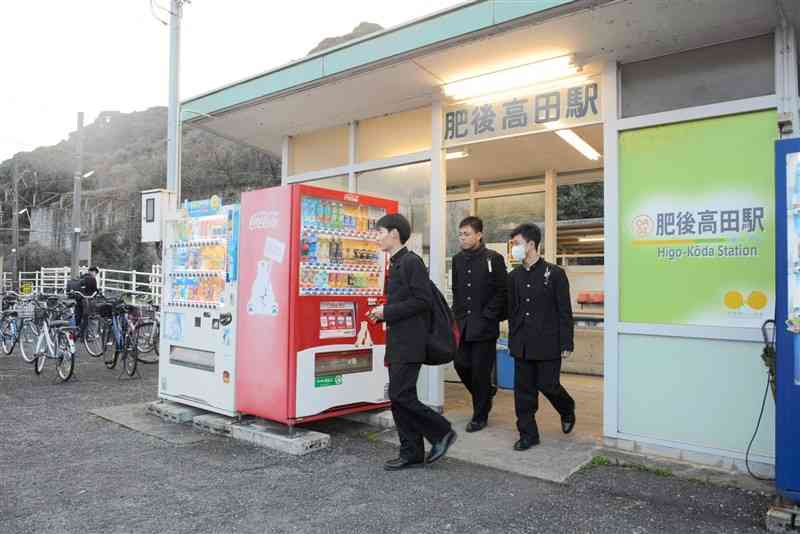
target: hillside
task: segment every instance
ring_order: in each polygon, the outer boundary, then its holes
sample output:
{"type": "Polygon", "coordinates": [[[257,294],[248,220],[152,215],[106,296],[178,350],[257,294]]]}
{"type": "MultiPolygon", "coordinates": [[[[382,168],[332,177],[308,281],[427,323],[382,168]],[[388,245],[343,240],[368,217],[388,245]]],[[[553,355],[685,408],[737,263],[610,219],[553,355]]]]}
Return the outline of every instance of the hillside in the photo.
{"type": "MultiPolygon", "coordinates": [[[[139,191],[166,186],[166,130],[167,108],[155,107],[143,111],[131,113],[104,112],[84,128],[84,171],[94,170],[95,174],[84,181],[84,238],[93,239],[93,257],[108,267],[129,268],[133,266],[148,267],[153,254],[145,254],[137,242],[139,235],[139,191]],[[110,199],[115,201],[114,213],[109,217],[96,218],[92,214],[110,199]]],[[[277,184],[280,180],[280,161],[275,157],[196,129],[186,128],[183,136],[182,159],[182,185],[184,198],[203,198],[218,193],[228,202],[237,202],[241,191],[277,184]]],[[[67,139],[55,145],[17,154],[0,164],[0,184],[5,192],[0,199],[0,227],[5,229],[0,236],[0,252],[8,256],[11,240],[10,228],[13,205],[12,173],[14,168],[21,177],[19,210],[27,208],[33,213],[42,209],[56,210],[54,217],[68,220],[75,164],[76,135],[73,131],[67,139]]],[[[42,236],[36,232],[27,232],[28,218],[23,215],[20,219],[22,253],[46,258],[48,252],[32,245],[26,248],[29,234],[35,236],[33,241],[42,236]]],[[[39,261],[31,258],[32,264],[26,268],[33,269],[39,261]]]]}

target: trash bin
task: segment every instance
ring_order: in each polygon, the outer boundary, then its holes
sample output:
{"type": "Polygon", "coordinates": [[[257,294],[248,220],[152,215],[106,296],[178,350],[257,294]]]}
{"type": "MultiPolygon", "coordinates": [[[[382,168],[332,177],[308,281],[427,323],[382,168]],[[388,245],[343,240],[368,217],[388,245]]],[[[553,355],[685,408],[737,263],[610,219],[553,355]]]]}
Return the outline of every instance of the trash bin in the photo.
{"type": "Polygon", "coordinates": [[[498,388],[507,389],[513,389],[514,385],[514,361],[510,354],[508,347],[508,343],[506,338],[500,338],[496,346],[496,375],[498,388]]]}

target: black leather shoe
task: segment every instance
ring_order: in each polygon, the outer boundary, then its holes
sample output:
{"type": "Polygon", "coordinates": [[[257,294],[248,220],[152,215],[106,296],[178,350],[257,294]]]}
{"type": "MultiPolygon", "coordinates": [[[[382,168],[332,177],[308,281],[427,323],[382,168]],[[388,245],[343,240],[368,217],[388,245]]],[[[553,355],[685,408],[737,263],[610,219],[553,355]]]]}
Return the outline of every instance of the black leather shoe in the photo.
{"type": "Polygon", "coordinates": [[[384,469],[388,471],[402,470],[403,469],[424,467],[424,460],[412,461],[402,457],[398,457],[398,458],[386,461],[384,465],[384,469]]]}
{"type": "Polygon", "coordinates": [[[576,420],[574,412],[572,415],[561,419],[562,430],[564,434],[569,434],[574,428],[576,420]]]}
{"type": "Polygon", "coordinates": [[[456,431],[452,430],[441,440],[433,445],[427,457],[426,462],[430,464],[435,462],[443,457],[451,446],[457,439],[456,431]]]}
{"type": "Polygon", "coordinates": [[[513,449],[516,451],[523,451],[531,448],[540,444],[540,440],[537,438],[534,439],[530,438],[521,438],[514,444],[513,449]]]}
{"type": "Polygon", "coordinates": [[[471,433],[476,432],[481,430],[487,426],[487,421],[479,421],[471,420],[466,427],[466,432],[471,433]]]}

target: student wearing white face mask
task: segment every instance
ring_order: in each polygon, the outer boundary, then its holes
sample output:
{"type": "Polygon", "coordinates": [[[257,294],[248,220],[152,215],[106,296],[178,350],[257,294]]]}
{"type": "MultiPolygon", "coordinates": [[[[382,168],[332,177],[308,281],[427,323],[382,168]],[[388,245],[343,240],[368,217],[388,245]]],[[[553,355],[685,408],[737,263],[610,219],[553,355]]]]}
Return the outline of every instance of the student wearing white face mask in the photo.
{"type": "Polygon", "coordinates": [[[508,281],[509,327],[509,349],[515,360],[515,374],[514,385],[515,407],[520,438],[514,445],[515,450],[522,451],[539,444],[540,438],[535,419],[540,391],[550,402],[561,416],[562,430],[566,435],[573,430],[575,423],[575,401],[560,383],[561,361],[574,351],[574,326],[568,280],[563,269],[542,259],[539,253],[541,230],[534,224],[522,224],[513,230],[511,237],[513,243],[512,256],[522,263],[509,274],[508,281]]]}

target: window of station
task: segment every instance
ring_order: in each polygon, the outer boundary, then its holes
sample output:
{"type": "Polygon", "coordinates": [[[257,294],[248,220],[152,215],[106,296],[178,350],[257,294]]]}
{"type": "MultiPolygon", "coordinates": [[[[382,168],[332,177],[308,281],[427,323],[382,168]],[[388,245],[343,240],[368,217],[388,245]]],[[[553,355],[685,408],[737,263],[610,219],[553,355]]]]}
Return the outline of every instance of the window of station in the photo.
{"type": "Polygon", "coordinates": [[[430,190],[431,168],[430,162],[418,163],[366,172],[358,175],[357,180],[357,192],[395,200],[399,203],[398,211],[409,219],[412,229],[412,234],[407,244],[408,248],[421,256],[428,265],[429,260],[430,238],[430,190]]]}

